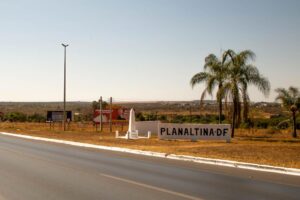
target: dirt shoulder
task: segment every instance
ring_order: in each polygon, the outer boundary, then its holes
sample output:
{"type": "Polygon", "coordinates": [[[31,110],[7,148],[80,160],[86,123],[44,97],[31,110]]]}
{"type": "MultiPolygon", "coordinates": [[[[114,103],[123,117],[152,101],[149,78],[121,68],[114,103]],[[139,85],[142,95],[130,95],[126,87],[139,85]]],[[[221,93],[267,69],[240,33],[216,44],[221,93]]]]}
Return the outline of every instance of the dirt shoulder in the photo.
{"type": "Polygon", "coordinates": [[[154,136],[150,139],[129,140],[121,139],[115,139],[115,134],[106,132],[102,133],[91,131],[80,131],[74,130],[65,132],[58,130],[49,130],[41,128],[33,128],[35,125],[26,124],[26,126],[20,124],[7,127],[0,124],[0,131],[42,137],[59,139],[100,145],[120,147],[159,152],[182,155],[189,155],[202,157],[222,159],[245,162],[270,165],[293,168],[300,168],[300,138],[292,139],[288,131],[284,132],[271,132],[267,130],[238,130],[236,136],[229,144],[224,141],[197,141],[197,142],[173,140],[168,141],[164,140],[158,140],[156,136],[154,136]]]}

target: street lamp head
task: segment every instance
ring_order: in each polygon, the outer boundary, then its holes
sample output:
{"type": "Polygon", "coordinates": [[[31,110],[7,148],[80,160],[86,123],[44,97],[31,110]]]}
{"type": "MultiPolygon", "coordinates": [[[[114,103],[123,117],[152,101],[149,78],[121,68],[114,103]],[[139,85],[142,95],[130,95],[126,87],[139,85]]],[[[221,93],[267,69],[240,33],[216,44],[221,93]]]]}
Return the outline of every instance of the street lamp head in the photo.
{"type": "Polygon", "coordinates": [[[67,44],[63,44],[62,42],[62,46],[66,47],[70,45],[67,44]]]}

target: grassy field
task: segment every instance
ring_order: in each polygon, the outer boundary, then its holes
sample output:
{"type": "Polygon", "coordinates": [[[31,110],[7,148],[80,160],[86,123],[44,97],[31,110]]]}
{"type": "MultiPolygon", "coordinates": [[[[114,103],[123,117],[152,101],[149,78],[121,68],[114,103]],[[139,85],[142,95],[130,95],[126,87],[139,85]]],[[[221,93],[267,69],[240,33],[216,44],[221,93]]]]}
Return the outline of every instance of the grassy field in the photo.
{"type": "MultiPolygon", "coordinates": [[[[294,168],[300,168],[300,138],[292,139],[289,130],[281,131],[277,130],[255,129],[238,129],[235,137],[230,144],[223,141],[197,141],[197,142],[173,140],[169,141],[159,140],[154,136],[150,139],[133,140],[115,139],[113,133],[109,133],[109,127],[105,125],[103,133],[97,132],[95,127],[90,123],[75,123],[71,124],[68,131],[63,132],[60,123],[50,129],[50,125],[45,123],[18,123],[2,122],[0,125],[0,131],[44,137],[74,141],[111,146],[126,147],[134,149],[147,150],[172,154],[189,155],[204,157],[224,159],[246,162],[294,168]]],[[[125,132],[126,126],[119,125],[113,127],[113,131],[117,130],[125,132]]]]}

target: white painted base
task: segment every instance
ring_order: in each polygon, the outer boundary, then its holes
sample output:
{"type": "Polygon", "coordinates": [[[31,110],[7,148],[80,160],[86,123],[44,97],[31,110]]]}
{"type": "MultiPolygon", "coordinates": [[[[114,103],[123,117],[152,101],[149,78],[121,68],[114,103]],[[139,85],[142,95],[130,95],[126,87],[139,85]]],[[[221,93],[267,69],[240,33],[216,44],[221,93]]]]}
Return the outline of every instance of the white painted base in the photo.
{"type": "Polygon", "coordinates": [[[116,135],[115,138],[122,139],[149,139],[151,137],[151,133],[149,130],[146,137],[142,136],[139,136],[138,131],[137,129],[136,131],[128,132],[123,136],[121,136],[119,135],[119,131],[116,131],[116,135]]]}

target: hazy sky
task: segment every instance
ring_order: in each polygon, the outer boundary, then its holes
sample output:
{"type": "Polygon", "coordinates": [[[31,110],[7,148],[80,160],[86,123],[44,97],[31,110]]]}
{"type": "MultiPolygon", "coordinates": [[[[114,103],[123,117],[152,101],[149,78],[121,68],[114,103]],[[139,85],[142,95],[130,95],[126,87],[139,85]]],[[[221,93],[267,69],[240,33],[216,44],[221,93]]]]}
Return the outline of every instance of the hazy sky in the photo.
{"type": "Polygon", "coordinates": [[[263,75],[269,78],[272,88],[270,96],[266,98],[256,90],[250,89],[250,98],[254,101],[274,101],[275,94],[274,89],[278,87],[287,87],[291,85],[300,87],[300,0],[283,0],[279,1],[271,0],[238,0],[234,1],[226,0],[213,1],[173,0],[139,0],[75,1],[52,0],[20,1],[0,1],[0,66],[1,72],[0,101],[61,101],[63,97],[63,48],[60,43],[65,42],[71,44],[67,49],[67,100],[78,101],[90,101],[98,99],[101,94],[105,98],[111,96],[117,100],[191,100],[198,99],[205,85],[190,89],[189,80],[194,74],[203,70],[204,59],[210,52],[220,56],[221,50],[232,49],[238,51],[251,48],[257,56],[255,64],[263,75]]]}

